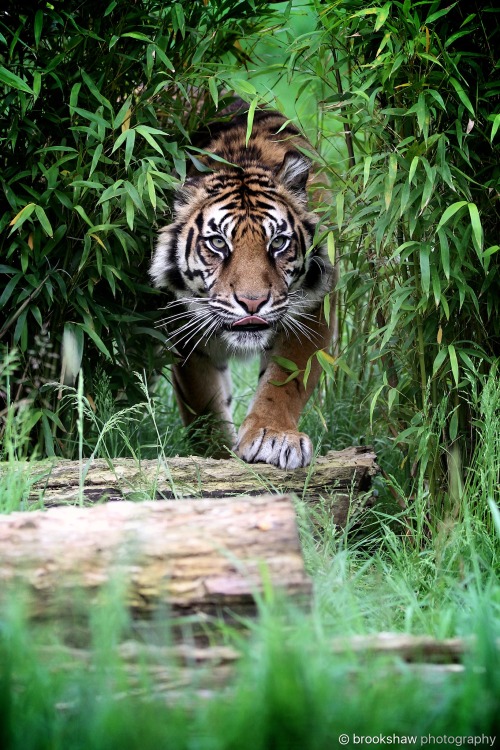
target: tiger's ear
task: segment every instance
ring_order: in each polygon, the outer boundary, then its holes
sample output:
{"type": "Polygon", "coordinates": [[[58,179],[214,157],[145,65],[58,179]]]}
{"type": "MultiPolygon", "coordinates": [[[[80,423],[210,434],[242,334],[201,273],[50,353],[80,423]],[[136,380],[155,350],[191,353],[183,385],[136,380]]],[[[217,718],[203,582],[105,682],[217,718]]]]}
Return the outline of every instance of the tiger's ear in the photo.
{"type": "Polygon", "coordinates": [[[184,183],[177,189],[174,198],[174,208],[177,209],[189,203],[193,196],[201,180],[201,176],[194,176],[186,179],[184,183]]]}
{"type": "Polygon", "coordinates": [[[297,152],[289,151],[285,156],[281,165],[277,170],[275,174],[278,181],[291,191],[300,194],[304,194],[311,164],[310,159],[297,152]]]}

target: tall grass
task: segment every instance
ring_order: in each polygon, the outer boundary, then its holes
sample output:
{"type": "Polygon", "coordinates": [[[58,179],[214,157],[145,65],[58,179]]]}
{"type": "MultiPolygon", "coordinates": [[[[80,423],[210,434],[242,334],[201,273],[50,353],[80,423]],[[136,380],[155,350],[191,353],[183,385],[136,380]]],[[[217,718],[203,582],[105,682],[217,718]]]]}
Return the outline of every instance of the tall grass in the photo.
{"type": "MultiPolygon", "coordinates": [[[[123,606],[123,581],[92,606],[79,602],[78,617],[51,628],[29,622],[19,601],[4,602],[0,619],[0,721],[2,746],[9,750],[135,747],[210,748],[332,748],[341,734],[356,735],[413,735],[417,738],[442,735],[462,736],[495,733],[500,695],[500,665],[496,638],[500,627],[499,546],[488,498],[491,489],[495,498],[499,488],[485,480],[497,466],[492,461],[500,428],[500,412],[490,407],[498,403],[500,384],[492,375],[480,395],[489,418],[478,427],[477,454],[473,472],[461,468],[459,512],[422,524],[418,515],[429,510],[428,493],[423,482],[416,487],[419,494],[404,511],[386,513],[375,509],[370,534],[337,529],[325,513],[318,528],[307,505],[297,504],[305,561],[314,582],[314,598],[310,611],[299,610],[270,592],[259,604],[259,621],[242,622],[243,631],[213,622],[209,641],[234,646],[244,654],[226,688],[214,684],[210,667],[192,670],[186,683],[186,666],[159,649],[153,672],[140,660],[134,671],[120,655],[119,643],[133,638],[141,644],[171,645],[173,623],[162,617],[139,629],[123,606]],[[440,638],[458,636],[472,642],[459,672],[431,666],[418,670],[396,658],[350,652],[348,644],[341,655],[332,651],[332,639],[387,631],[440,638]],[[78,643],[85,651],[67,650],[78,643]]],[[[130,422],[127,414],[114,416],[102,434],[110,437],[115,429],[124,434],[130,422]]],[[[187,643],[192,638],[188,623],[181,628],[187,643]]],[[[157,429],[157,452],[162,450],[162,430],[157,429]]],[[[150,403],[155,425],[155,402],[150,403]]]]}

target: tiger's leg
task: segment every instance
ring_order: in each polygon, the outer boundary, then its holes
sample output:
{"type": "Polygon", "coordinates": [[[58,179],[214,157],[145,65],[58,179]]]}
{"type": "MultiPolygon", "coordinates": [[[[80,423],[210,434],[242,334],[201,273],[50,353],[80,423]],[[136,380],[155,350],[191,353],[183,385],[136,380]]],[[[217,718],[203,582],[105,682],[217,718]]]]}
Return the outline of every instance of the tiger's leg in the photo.
{"type": "Polygon", "coordinates": [[[198,417],[214,417],[206,424],[206,435],[200,436],[198,441],[205,450],[215,457],[226,456],[235,444],[236,434],[232,419],[231,402],[232,402],[230,373],[227,363],[215,365],[211,359],[195,350],[190,355],[187,360],[172,367],[174,389],[183,423],[187,426],[192,425],[198,417]],[[209,449],[214,445],[214,450],[209,449]]]}
{"type": "Polygon", "coordinates": [[[261,374],[257,391],[246,418],[240,428],[236,450],[239,456],[248,462],[266,462],[284,469],[290,469],[308,465],[312,459],[313,447],[311,441],[307,435],[298,431],[298,423],[303,409],[319,379],[321,368],[315,356],[312,361],[311,371],[305,389],[302,375],[283,385],[275,385],[272,381],[283,383],[289,374],[271,359],[276,356],[285,357],[295,363],[298,369],[304,371],[309,357],[316,351],[329,345],[333,328],[333,320],[329,326],[323,316],[323,310],[319,309],[314,315],[314,321],[308,321],[309,327],[313,329],[315,334],[311,339],[286,338],[284,334],[279,336],[269,354],[268,361],[263,363],[266,369],[261,374]]]}

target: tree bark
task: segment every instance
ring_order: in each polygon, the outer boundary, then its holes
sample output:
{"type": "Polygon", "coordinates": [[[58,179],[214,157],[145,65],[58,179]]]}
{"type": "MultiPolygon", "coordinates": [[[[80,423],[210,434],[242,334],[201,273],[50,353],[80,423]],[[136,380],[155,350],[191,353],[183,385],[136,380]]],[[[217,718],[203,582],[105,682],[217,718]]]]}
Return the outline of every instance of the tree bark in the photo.
{"type": "Polygon", "coordinates": [[[0,601],[14,589],[17,598],[25,588],[28,598],[29,611],[32,616],[57,617],[72,615],[75,620],[100,596],[109,596],[114,585],[123,592],[126,605],[138,616],[144,617],[159,611],[168,616],[199,614],[255,613],[256,596],[261,595],[268,583],[284,592],[288,598],[308,599],[312,585],[305,571],[297,532],[294,505],[288,497],[282,495],[225,499],[108,503],[91,507],[58,507],[46,511],[18,512],[0,517],[0,601]]]}
{"type": "Polygon", "coordinates": [[[31,488],[29,502],[34,504],[42,498],[45,507],[79,503],[87,504],[126,499],[214,498],[260,494],[264,492],[293,493],[314,504],[323,497],[335,523],[343,528],[349,520],[360,515],[365,508],[373,504],[373,496],[369,493],[372,477],[379,471],[373,451],[365,447],[351,447],[338,452],[330,451],[326,456],[318,457],[312,467],[290,471],[283,471],[265,464],[246,464],[236,459],[217,460],[194,457],[136,461],[132,459],[84,460],[82,465],[77,461],[60,460],[26,463],[26,470],[35,480],[31,488]]]}

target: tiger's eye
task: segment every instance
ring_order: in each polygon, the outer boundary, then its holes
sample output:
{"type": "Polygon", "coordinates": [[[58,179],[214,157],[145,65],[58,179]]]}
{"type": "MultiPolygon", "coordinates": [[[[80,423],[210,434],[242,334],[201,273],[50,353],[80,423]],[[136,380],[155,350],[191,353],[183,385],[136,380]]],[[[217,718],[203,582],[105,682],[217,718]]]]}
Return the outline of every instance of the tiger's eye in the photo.
{"type": "Polygon", "coordinates": [[[270,248],[275,251],[279,251],[284,249],[288,241],[288,239],[286,236],[282,235],[283,236],[278,236],[273,239],[270,244],[270,248]]]}
{"type": "Polygon", "coordinates": [[[214,250],[219,251],[223,251],[227,249],[227,243],[222,237],[218,236],[213,236],[208,239],[209,244],[211,245],[214,250]]]}

